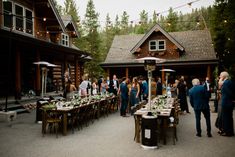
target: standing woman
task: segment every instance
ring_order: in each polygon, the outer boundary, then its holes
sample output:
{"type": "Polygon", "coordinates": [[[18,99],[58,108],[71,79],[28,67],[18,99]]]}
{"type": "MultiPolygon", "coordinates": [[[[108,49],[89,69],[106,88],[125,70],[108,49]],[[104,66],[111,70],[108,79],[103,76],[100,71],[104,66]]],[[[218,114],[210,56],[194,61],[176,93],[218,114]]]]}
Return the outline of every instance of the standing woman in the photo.
{"type": "Polygon", "coordinates": [[[105,95],[107,90],[108,90],[108,85],[105,78],[102,78],[102,82],[100,86],[100,91],[101,95],[105,95]]]}
{"type": "Polygon", "coordinates": [[[221,89],[223,84],[223,80],[221,79],[219,79],[218,84],[217,96],[218,102],[217,117],[215,124],[215,126],[219,129],[218,133],[221,134],[223,133],[222,125],[222,121],[221,108],[221,95],[222,97],[221,93],[221,89]]]}
{"type": "Polygon", "coordinates": [[[75,92],[77,90],[75,86],[74,84],[73,86],[71,79],[68,79],[66,86],[66,100],[71,100],[74,94],[74,90],[75,92]]]}
{"type": "Polygon", "coordinates": [[[180,99],[180,107],[182,112],[187,111],[185,112],[190,113],[188,107],[187,98],[186,96],[187,88],[183,78],[180,78],[179,82],[177,87],[178,99],[180,99]]]}
{"type": "Polygon", "coordinates": [[[139,96],[140,90],[140,86],[136,77],[134,77],[132,81],[132,83],[130,91],[130,100],[131,110],[131,114],[133,114],[133,109],[132,109],[135,105],[139,103],[139,96]]]}

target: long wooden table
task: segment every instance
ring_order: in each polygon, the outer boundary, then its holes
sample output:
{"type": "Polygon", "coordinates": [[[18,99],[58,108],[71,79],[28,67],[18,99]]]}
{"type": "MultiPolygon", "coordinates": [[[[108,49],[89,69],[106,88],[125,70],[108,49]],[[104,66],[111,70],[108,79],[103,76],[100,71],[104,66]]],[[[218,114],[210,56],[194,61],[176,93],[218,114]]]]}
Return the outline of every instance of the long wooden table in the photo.
{"type": "MultiPolygon", "coordinates": [[[[77,108],[81,109],[90,106],[95,105],[95,103],[97,103],[98,100],[99,102],[97,107],[92,109],[97,110],[97,117],[98,119],[101,115],[101,110],[103,106],[102,106],[104,101],[107,101],[107,104],[109,99],[110,100],[116,98],[114,97],[108,97],[105,99],[97,100],[97,101],[93,101],[89,103],[80,105],[75,108],[72,105],[67,107],[63,107],[55,109],[45,109],[42,105],[41,110],[43,111],[42,118],[42,130],[43,132],[46,128],[46,124],[45,120],[46,114],[47,114],[51,111],[55,112],[61,115],[62,121],[62,133],[63,135],[67,135],[67,128],[68,114],[71,113],[77,108]]],[[[107,110],[105,114],[107,114],[109,108],[105,109],[107,110]]],[[[109,105],[113,105],[114,104],[109,104],[109,105]]],[[[107,105],[108,108],[108,104],[107,105]]]]}

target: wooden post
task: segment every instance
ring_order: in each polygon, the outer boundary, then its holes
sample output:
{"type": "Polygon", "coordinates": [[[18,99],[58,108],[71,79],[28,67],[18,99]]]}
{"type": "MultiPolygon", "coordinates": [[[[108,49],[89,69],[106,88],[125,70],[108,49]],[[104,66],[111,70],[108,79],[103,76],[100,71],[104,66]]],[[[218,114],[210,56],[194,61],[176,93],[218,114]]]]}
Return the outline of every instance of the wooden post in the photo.
{"type": "Polygon", "coordinates": [[[21,98],[21,57],[20,52],[18,48],[16,48],[16,60],[15,67],[16,71],[15,76],[15,98],[16,100],[20,100],[21,98]]]}
{"type": "MultiPolygon", "coordinates": [[[[162,83],[163,85],[165,82],[165,73],[166,72],[162,71],[162,75],[161,77],[162,83]]],[[[164,69],[164,66],[162,66],[162,70],[164,69]]]]}
{"type": "Polygon", "coordinates": [[[129,78],[129,70],[130,69],[126,68],[126,73],[125,74],[126,78],[129,78]]]}
{"type": "Polygon", "coordinates": [[[110,73],[110,69],[108,67],[106,70],[107,75],[111,80],[110,73]]]}
{"type": "MultiPolygon", "coordinates": [[[[162,85],[165,85],[165,73],[166,72],[162,71],[162,79],[161,77],[162,85]]],[[[165,94],[166,92],[166,90],[164,89],[162,89],[162,94],[165,94]]],[[[162,70],[164,69],[164,66],[162,66],[162,70]]]]}
{"type": "Polygon", "coordinates": [[[209,64],[207,67],[207,76],[209,79],[210,81],[211,79],[211,66],[209,64]]]}
{"type": "MultiPolygon", "coordinates": [[[[40,65],[35,65],[36,67],[36,87],[35,92],[36,90],[36,95],[39,96],[40,95],[41,85],[40,76],[41,78],[40,69],[40,65]]],[[[40,54],[39,50],[35,50],[37,51],[36,54],[36,62],[40,61],[40,54]]]]}
{"type": "Polygon", "coordinates": [[[75,57],[75,85],[78,89],[79,83],[79,74],[78,76],[79,71],[78,58],[77,54],[75,57]]]}

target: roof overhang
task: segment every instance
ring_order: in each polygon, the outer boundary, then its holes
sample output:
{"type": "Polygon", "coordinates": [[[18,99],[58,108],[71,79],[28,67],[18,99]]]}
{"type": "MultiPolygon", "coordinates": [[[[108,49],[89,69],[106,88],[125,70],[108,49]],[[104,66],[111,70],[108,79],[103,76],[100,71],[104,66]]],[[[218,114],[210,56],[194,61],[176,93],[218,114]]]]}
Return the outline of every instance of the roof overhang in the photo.
{"type": "MultiPolygon", "coordinates": [[[[76,55],[80,58],[86,60],[90,55],[88,52],[82,51],[81,50],[68,47],[67,47],[43,40],[37,39],[32,36],[28,35],[24,35],[6,30],[0,29],[0,39],[5,41],[11,39],[11,42],[15,42],[20,43],[23,45],[28,45],[38,47],[41,49],[43,48],[49,51],[51,51],[59,55],[66,54],[76,55]]],[[[89,58],[88,59],[89,61],[89,58]]]]}
{"type": "MultiPolygon", "coordinates": [[[[171,61],[169,60],[162,63],[159,63],[155,65],[157,66],[180,66],[184,65],[182,66],[188,65],[186,66],[203,65],[216,65],[220,64],[217,62],[220,60],[216,59],[208,59],[204,60],[189,60],[181,61],[183,60],[179,61],[171,61]]],[[[125,67],[142,67],[145,65],[142,63],[133,63],[128,62],[124,63],[103,63],[99,65],[103,68],[108,68],[125,67]]]]}

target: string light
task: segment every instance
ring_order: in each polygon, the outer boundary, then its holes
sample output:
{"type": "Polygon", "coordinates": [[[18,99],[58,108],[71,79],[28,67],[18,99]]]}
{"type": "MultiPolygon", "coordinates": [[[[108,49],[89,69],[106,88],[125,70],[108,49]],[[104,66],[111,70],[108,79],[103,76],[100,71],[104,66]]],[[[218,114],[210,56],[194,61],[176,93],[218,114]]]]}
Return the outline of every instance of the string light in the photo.
{"type": "MultiPolygon", "coordinates": [[[[192,4],[197,2],[201,0],[195,0],[187,3],[173,8],[172,6],[173,11],[174,10],[187,6],[192,6],[192,4]]],[[[44,22],[53,20],[57,21],[58,20],[54,18],[50,18],[42,17],[44,18],[36,17],[32,17],[32,18],[40,20],[40,19],[44,21],[44,22]]],[[[168,10],[166,10],[156,13],[157,16],[159,16],[164,13],[169,12],[169,8],[168,10]]],[[[136,22],[134,21],[139,21],[139,19],[135,20],[131,20],[130,24],[131,23],[132,24],[136,22]]],[[[77,25],[79,25],[81,21],[77,20],[79,21],[76,21],[77,25]]],[[[7,13],[10,15],[17,16],[12,14],[13,13],[7,13]]],[[[63,18],[63,21],[72,21],[70,20],[64,20],[63,18]]],[[[26,18],[25,16],[21,16],[19,17],[26,18]]],[[[97,21],[100,22],[107,22],[105,21],[97,21]]],[[[143,22],[137,22],[140,24],[143,22]]],[[[2,13],[1,13],[2,15],[4,14],[2,13]]],[[[225,21],[227,22],[226,19],[225,21]]],[[[84,23],[84,20],[83,21],[84,23]]]]}
{"type": "Polygon", "coordinates": [[[227,23],[227,20],[224,20],[224,23],[227,23]]]}

